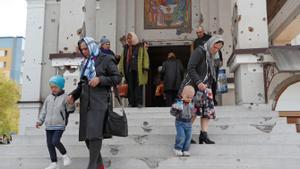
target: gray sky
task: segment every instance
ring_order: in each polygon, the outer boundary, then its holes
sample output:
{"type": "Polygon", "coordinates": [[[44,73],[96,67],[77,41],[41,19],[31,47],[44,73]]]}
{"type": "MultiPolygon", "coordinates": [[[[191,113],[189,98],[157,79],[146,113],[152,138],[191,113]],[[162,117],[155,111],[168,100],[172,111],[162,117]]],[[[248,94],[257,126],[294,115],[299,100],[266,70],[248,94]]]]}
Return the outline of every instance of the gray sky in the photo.
{"type": "Polygon", "coordinates": [[[1,23],[0,30],[0,36],[21,36],[25,37],[26,29],[26,11],[27,11],[26,7],[27,5],[26,0],[0,0],[0,19],[1,23]]]}

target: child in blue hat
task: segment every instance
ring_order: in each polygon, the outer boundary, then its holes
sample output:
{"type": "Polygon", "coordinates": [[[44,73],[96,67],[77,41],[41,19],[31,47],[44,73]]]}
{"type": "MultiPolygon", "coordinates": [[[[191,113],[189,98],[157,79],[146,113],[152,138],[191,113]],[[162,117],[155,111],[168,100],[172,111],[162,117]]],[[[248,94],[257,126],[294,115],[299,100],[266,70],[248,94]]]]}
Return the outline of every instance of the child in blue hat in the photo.
{"type": "Polygon", "coordinates": [[[75,108],[74,103],[71,104],[67,103],[67,95],[64,91],[64,87],[65,81],[63,77],[59,75],[50,77],[49,84],[52,93],[48,95],[45,100],[42,108],[38,116],[38,119],[36,123],[36,128],[38,128],[44,124],[45,124],[46,135],[47,139],[47,144],[48,150],[50,155],[51,163],[46,169],[59,169],[57,162],[57,157],[55,148],[57,148],[62,155],[64,167],[71,164],[71,160],[67,154],[67,152],[64,146],[60,140],[65,129],[67,124],[68,118],[68,113],[74,112],[75,108]]]}

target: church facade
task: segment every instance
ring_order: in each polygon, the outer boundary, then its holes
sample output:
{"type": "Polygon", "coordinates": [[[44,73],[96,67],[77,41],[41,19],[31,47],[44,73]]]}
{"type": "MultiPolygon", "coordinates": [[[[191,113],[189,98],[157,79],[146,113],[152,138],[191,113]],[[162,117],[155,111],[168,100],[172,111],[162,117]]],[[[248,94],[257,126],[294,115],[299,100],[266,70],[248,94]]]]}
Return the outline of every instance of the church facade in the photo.
{"type": "MultiPolygon", "coordinates": [[[[191,44],[196,37],[195,28],[200,25],[210,34],[221,34],[224,38],[225,44],[222,50],[224,62],[229,84],[229,92],[219,98],[223,105],[242,104],[267,104],[279,96],[277,91],[295,83],[296,87],[300,78],[296,71],[280,72],[280,80],[273,81],[275,74],[270,74],[277,62],[269,48],[273,44],[285,44],[288,40],[281,35],[292,21],[288,23],[281,23],[295,15],[300,3],[292,0],[285,2],[279,9],[292,11],[284,16],[279,16],[280,12],[272,18],[272,21],[268,21],[267,10],[267,1],[257,0],[84,0],[27,0],[28,5],[25,55],[22,95],[20,103],[21,113],[20,134],[24,133],[24,127],[34,121],[42,102],[49,92],[48,85],[48,79],[55,74],[62,74],[66,79],[66,88],[67,92],[75,88],[79,78],[79,68],[82,58],[78,55],[77,42],[82,36],[91,36],[98,42],[103,34],[110,39],[111,47],[115,53],[120,54],[122,50],[122,45],[119,39],[128,32],[135,32],[140,40],[148,42],[151,70],[156,70],[166,58],[168,52],[173,52],[186,64],[192,50],[191,44]],[[291,78],[290,83],[283,84],[284,81],[291,78]]],[[[145,89],[145,100],[146,106],[155,106],[151,101],[151,83],[145,89]]],[[[151,75],[149,81],[151,82],[151,75]]]]}

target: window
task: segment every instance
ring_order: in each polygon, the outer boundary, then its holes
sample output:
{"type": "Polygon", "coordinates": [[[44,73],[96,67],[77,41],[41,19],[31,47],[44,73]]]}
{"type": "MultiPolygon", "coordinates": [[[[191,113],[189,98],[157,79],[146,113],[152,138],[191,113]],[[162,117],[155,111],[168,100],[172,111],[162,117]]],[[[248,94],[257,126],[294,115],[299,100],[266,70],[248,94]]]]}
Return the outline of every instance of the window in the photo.
{"type": "Polygon", "coordinates": [[[6,66],[6,62],[0,62],[0,68],[5,68],[6,66]]]}
{"type": "Polygon", "coordinates": [[[8,55],[8,51],[6,50],[0,50],[0,57],[3,57],[8,55]]]}
{"type": "Polygon", "coordinates": [[[5,56],[5,51],[4,50],[0,50],[0,57],[5,56]]]}

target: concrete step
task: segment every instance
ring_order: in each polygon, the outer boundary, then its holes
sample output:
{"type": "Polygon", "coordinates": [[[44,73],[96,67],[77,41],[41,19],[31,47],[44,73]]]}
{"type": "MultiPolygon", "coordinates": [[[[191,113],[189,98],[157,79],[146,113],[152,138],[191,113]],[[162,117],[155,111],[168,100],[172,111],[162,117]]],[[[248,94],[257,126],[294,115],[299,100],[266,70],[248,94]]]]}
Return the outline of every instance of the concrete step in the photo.
{"type": "MultiPolygon", "coordinates": [[[[210,120],[210,124],[218,124],[222,125],[233,124],[259,124],[272,123],[274,122],[286,124],[286,118],[272,117],[268,116],[266,117],[247,117],[249,118],[241,117],[232,118],[228,117],[218,117],[215,119],[210,120]]],[[[167,117],[155,117],[135,118],[128,118],[128,124],[132,126],[136,126],[141,125],[145,122],[150,124],[153,126],[163,126],[174,125],[174,118],[173,116],[169,116],[167,117]]],[[[70,118],[69,120],[68,127],[78,126],[79,119],[77,118],[70,118]]],[[[193,125],[199,125],[199,118],[200,120],[199,116],[193,125]]]]}
{"type": "MultiPolygon", "coordinates": [[[[209,134],[209,137],[213,140],[218,144],[231,145],[237,145],[248,144],[252,145],[263,144],[283,144],[281,145],[290,144],[299,144],[300,134],[277,134],[262,133],[258,134],[209,134]]],[[[125,138],[121,137],[114,137],[111,139],[104,140],[103,144],[123,145],[134,144],[147,144],[147,145],[151,144],[155,145],[156,144],[170,144],[174,143],[175,139],[175,134],[161,135],[163,134],[146,134],[144,135],[131,135],[125,138]]],[[[35,135],[31,136],[17,136],[13,137],[12,144],[23,145],[46,145],[46,137],[43,135],[35,135]]],[[[62,142],[66,145],[81,145],[82,143],[78,141],[78,135],[63,135],[62,142]]],[[[197,141],[199,134],[194,134],[193,137],[197,141]]]]}
{"type": "MultiPolygon", "coordinates": [[[[235,105],[230,105],[228,106],[215,106],[216,111],[219,112],[229,112],[227,113],[234,112],[272,112],[272,106],[268,105],[257,105],[253,106],[235,105]]],[[[137,108],[125,107],[125,111],[126,110],[129,112],[147,113],[164,112],[169,112],[170,108],[171,107],[150,107],[144,108],[146,107],[141,108],[137,108]]],[[[115,108],[115,110],[119,109],[121,108],[115,108]]]]}
{"type": "MultiPolygon", "coordinates": [[[[250,134],[258,134],[262,132],[271,133],[269,132],[276,133],[294,133],[296,132],[295,125],[290,125],[279,123],[273,122],[275,123],[267,124],[247,124],[225,125],[213,125],[213,124],[209,126],[209,133],[216,134],[241,134],[245,133],[250,134]]],[[[131,126],[129,123],[128,132],[129,130],[129,135],[148,134],[175,134],[176,131],[174,126],[152,126],[150,123],[149,125],[131,126]]],[[[43,128],[37,129],[33,127],[27,127],[25,130],[25,134],[28,135],[43,135],[45,131],[44,130],[43,128]]],[[[78,133],[78,126],[74,127],[67,127],[66,131],[63,133],[66,135],[77,135],[78,133]]],[[[197,134],[200,130],[200,126],[199,125],[195,125],[194,127],[193,125],[193,133],[197,134]]]]}
{"type": "MultiPolygon", "coordinates": [[[[192,144],[190,150],[193,156],[205,157],[232,157],[238,155],[246,157],[295,157],[299,157],[300,151],[299,145],[283,145],[279,144],[275,145],[270,145],[266,144],[262,145],[224,145],[220,144],[210,145],[206,145],[192,144]]],[[[118,145],[112,144],[103,146],[102,153],[104,157],[162,157],[166,158],[174,156],[172,150],[174,145],[171,143],[168,145],[159,144],[155,145],[118,145]]],[[[16,145],[12,146],[1,146],[1,153],[6,155],[4,157],[31,157],[33,158],[48,157],[48,151],[46,146],[42,145],[16,145]]],[[[67,145],[66,148],[71,157],[87,157],[88,152],[83,142],[82,145],[67,145]]]]}
{"type": "MultiPolygon", "coordinates": [[[[212,140],[216,141],[216,145],[205,145],[193,144],[190,149],[192,157],[175,157],[172,150],[175,142],[175,135],[174,118],[169,113],[170,108],[126,108],[129,126],[129,137],[125,138],[120,137],[104,140],[102,152],[107,169],[182,169],[184,168],[193,169],[280,169],[284,168],[291,169],[298,169],[300,165],[300,135],[296,133],[295,125],[288,125],[285,118],[279,118],[277,112],[270,111],[271,109],[269,105],[250,105],[246,106],[224,106],[216,107],[217,113],[217,119],[210,121],[209,130],[209,136],[212,140]]],[[[0,151],[2,155],[0,158],[0,169],[41,169],[46,167],[50,162],[46,142],[45,132],[44,129],[35,129],[34,126],[26,128],[26,136],[15,136],[11,145],[0,145],[0,151]]],[[[69,124],[63,136],[62,141],[66,146],[68,152],[73,160],[73,164],[68,167],[60,167],[66,169],[82,169],[87,167],[88,159],[88,152],[84,142],[78,142],[78,124],[79,114],[76,112],[70,116],[69,124]]],[[[197,140],[200,128],[199,119],[193,124],[193,138],[197,140]]],[[[119,107],[114,109],[119,112],[119,107]]],[[[61,158],[59,162],[61,165],[61,158]]]]}
{"type": "MultiPolygon", "coordinates": [[[[274,157],[245,157],[241,156],[208,158],[204,157],[193,156],[189,157],[177,157],[159,158],[151,157],[147,158],[143,157],[134,158],[118,157],[104,157],[104,162],[107,169],[166,169],[170,168],[175,169],[186,169],[184,168],[193,169],[259,169],[299,169],[300,161],[300,157],[282,157],[278,158],[274,157]]],[[[42,169],[46,167],[50,162],[49,158],[25,158],[2,158],[1,160],[0,169],[42,169]]],[[[83,169],[87,168],[88,161],[88,157],[81,157],[79,158],[72,158],[72,165],[65,167],[60,168],[67,169],[83,169]]],[[[62,161],[59,158],[59,163],[62,167],[62,161]]]]}
{"type": "MultiPolygon", "coordinates": [[[[130,117],[132,116],[136,118],[153,117],[153,118],[170,117],[170,108],[152,108],[154,109],[148,108],[140,108],[142,109],[134,108],[126,108],[125,111],[128,118],[132,118],[130,117]]],[[[243,110],[245,111],[232,110],[224,111],[224,109],[218,109],[220,110],[216,110],[216,116],[219,117],[263,117],[267,116],[274,117],[279,117],[279,116],[278,112],[268,111],[251,111],[243,110]]],[[[78,112],[70,115],[70,118],[79,116],[79,114],[78,112]]],[[[120,110],[119,108],[115,108],[114,111],[116,112],[120,112],[120,110]]]]}

